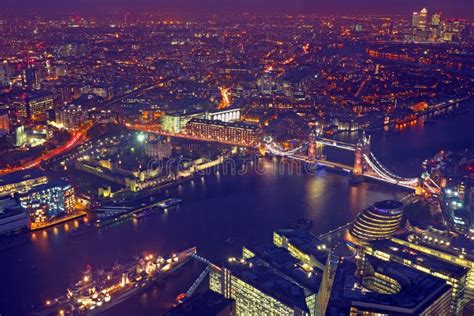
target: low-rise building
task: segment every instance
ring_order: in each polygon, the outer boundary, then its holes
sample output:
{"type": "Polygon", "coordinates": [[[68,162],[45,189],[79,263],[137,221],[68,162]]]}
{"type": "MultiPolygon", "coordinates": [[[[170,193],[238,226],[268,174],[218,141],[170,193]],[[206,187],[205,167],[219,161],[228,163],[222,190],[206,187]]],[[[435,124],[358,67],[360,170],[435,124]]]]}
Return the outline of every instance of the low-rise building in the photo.
{"type": "Polygon", "coordinates": [[[10,195],[17,193],[23,193],[27,192],[33,188],[40,185],[46,184],[49,181],[44,173],[37,169],[29,169],[31,170],[20,171],[6,175],[0,178],[0,197],[10,195]]]}

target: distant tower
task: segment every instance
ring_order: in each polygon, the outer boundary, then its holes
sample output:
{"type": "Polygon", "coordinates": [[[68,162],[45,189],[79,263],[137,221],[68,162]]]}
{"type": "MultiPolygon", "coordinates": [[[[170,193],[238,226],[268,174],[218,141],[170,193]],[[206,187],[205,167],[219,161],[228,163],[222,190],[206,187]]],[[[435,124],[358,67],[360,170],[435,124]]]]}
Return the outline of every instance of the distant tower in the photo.
{"type": "Polygon", "coordinates": [[[427,18],[428,12],[426,8],[424,8],[419,12],[419,16],[418,25],[419,29],[424,30],[427,28],[427,18]]]}
{"type": "Polygon", "coordinates": [[[412,19],[412,28],[417,28],[419,23],[419,16],[418,12],[414,11],[416,12],[413,12],[412,19]]]}
{"type": "Polygon", "coordinates": [[[441,18],[441,14],[439,13],[435,13],[432,15],[431,24],[434,27],[439,27],[441,18]]]}
{"type": "Polygon", "coordinates": [[[366,169],[366,164],[364,156],[370,154],[370,136],[366,136],[365,132],[363,132],[362,136],[358,143],[356,144],[355,149],[355,154],[354,165],[352,174],[353,180],[362,181],[363,179],[363,174],[366,169]]]}

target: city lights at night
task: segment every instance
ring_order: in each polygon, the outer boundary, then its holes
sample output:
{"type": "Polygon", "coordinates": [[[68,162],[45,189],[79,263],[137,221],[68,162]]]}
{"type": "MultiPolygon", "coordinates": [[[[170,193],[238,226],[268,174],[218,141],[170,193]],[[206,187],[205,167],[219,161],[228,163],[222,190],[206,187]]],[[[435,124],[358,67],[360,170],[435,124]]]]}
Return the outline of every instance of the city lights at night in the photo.
{"type": "Polygon", "coordinates": [[[0,0],[0,316],[99,315],[233,316],[238,315],[474,315],[474,2],[470,0],[434,1],[414,0],[361,1],[255,0],[116,0],[0,0]]]}

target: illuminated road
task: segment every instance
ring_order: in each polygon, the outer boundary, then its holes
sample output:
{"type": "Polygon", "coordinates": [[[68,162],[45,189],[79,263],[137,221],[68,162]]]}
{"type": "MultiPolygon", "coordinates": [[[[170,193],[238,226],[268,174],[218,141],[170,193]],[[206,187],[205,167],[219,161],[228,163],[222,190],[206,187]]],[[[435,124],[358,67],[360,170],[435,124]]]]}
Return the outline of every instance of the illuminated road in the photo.
{"type": "Polygon", "coordinates": [[[83,143],[87,140],[87,131],[92,127],[92,123],[88,123],[81,131],[73,133],[67,143],[43,154],[40,156],[22,165],[21,165],[0,170],[0,175],[3,175],[19,171],[30,169],[38,166],[42,163],[48,160],[64,153],[78,146],[83,143]]]}

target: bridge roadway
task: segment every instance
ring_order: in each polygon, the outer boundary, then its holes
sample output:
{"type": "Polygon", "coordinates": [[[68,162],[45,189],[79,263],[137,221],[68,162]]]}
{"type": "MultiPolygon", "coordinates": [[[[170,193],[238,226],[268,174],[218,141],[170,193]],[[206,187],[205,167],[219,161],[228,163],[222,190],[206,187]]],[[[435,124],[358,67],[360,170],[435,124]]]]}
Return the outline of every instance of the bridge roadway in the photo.
{"type": "MultiPolygon", "coordinates": [[[[331,168],[337,170],[341,170],[345,172],[350,173],[353,171],[353,167],[345,164],[339,163],[323,160],[318,160],[314,162],[322,166],[331,168]]],[[[389,183],[400,186],[410,189],[415,189],[413,186],[395,181],[388,181],[375,174],[367,173],[367,172],[362,175],[375,180],[386,182],[384,183],[389,183]]],[[[297,160],[307,163],[311,163],[306,156],[302,155],[290,155],[286,158],[297,160]]]]}
{"type": "Polygon", "coordinates": [[[349,173],[353,170],[353,166],[350,166],[345,164],[339,163],[323,160],[317,160],[313,162],[309,161],[305,155],[300,155],[296,154],[294,155],[285,156],[285,157],[307,163],[316,163],[325,167],[329,167],[337,170],[341,170],[349,173]]]}
{"type": "Polygon", "coordinates": [[[341,141],[337,141],[332,139],[322,138],[317,138],[316,142],[328,146],[336,147],[342,149],[348,150],[351,151],[355,151],[355,144],[350,143],[341,141]]]}

